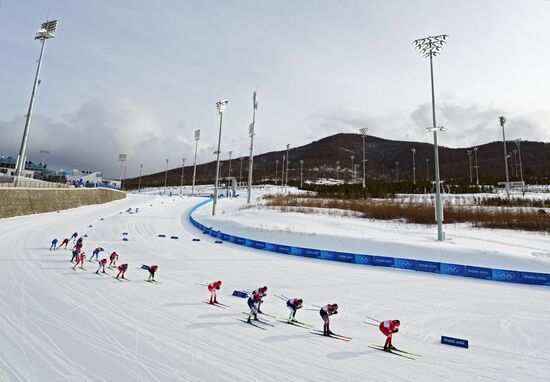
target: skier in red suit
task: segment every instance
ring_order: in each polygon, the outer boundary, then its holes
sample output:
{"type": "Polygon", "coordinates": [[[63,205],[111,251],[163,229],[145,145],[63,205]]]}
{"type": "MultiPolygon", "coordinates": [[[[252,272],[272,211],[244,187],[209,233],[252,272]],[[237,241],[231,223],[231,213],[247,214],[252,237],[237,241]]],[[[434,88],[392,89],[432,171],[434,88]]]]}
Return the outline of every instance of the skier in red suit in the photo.
{"type": "Polygon", "coordinates": [[[391,343],[393,334],[399,331],[400,324],[400,320],[386,320],[381,322],[379,326],[380,331],[386,336],[386,340],[384,346],[384,350],[387,351],[393,350],[397,350],[391,343]]]}
{"type": "Polygon", "coordinates": [[[221,288],[222,282],[223,281],[216,281],[208,285],[208,289],[211,295],[210,298],[210,304],[214,304],[217,303],[217,293],[215,292],[221,288]]]}

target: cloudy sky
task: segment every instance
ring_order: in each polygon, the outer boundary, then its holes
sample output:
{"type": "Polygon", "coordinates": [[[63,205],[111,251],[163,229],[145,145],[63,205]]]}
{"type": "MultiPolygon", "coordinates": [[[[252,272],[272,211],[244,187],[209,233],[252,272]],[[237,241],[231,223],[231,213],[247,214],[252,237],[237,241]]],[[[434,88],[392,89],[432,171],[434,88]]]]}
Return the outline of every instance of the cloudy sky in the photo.
{"type": "Polygon", "coordinates": [[[360,0],[195,1],[167,0],[0,0],[1,35],[0,154],[17,156],[40,45],[33,38],[38,26],[49,16],[61,22],[55,39],[47,41],[42,74],[29,139],[28,159],[40,161],[40,148],[52,151],[47,163],[58,168],[79,168],[103,170],[107,176],[118,177],[118,153],[128,153],[128,176],[136,175],[142,162],[146,173],[163,169],[166,157],[175,168],[184,156],[191,163],[194,149],[193,131],[200,128],[199,162],[213,160],[218,126],[214,103],[225,96],[229,101],[224,118],[222,152],[233,150],[233,158],[247,153],[249,124],[252,117],[252,92],[257,88],[259,100],[255,152],[282,149],[286,143],[296,146],[339,132],[354,132],[367,125],[370,134],[393,139],[430,141],[423,129],[430,124],[429,62],[417,53],[411,44],[414,39],[436,34],[450,34],[447,46],[435,62],[438,122],[449,129],[440,138],[441,144],[453,147],[473,145],[499,139],[498,115],[508,116],[507,137],[550,141],[550,0],[360,0]]]}

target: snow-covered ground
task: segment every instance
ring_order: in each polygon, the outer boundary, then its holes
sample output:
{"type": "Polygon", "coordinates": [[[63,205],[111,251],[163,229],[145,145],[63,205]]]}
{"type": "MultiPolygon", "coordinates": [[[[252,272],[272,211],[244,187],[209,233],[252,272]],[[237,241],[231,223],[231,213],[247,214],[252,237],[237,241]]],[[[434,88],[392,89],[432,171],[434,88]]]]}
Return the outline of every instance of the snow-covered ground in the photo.
{"type": "MultiPolygon", "coordinates": [[[[0,381],[361,381],[486,380],[493,381],[546,380],[550,360],[549,289],[337,263],[272,254],[226,243],[217,245],[188,222],[187,212],[202,199],[144,195],[131,195],[125,200],[53,213],[0,220],[0,238],[5,248],[0,254],[3,273],[0,284],[0,381]],[[337,302],[341,312],[332,319],[332,331],[354,337],[350,343],[310,334],[307,330],[271,320],[276,326],[261,330],[238,321],[247,303],[230,295],[234,289],[252,289],[264,285],[270,288],[262,310],[282,318],[287,312],[285,305],[274,294],[303,297],[306,307],[337,302]],[[110,275],[94,275],[96,264],[86,263],[87,271],[72,271],[69,250],[47,251],[52,238],[69,236],[74,230],[88,235],[83,244],[87,253],[97,246],[119,253],[121,262],[129,263],[128,282],[117,281],[110,275]],[[394,345],[423,355],[414,361],[368,348],[368,344],[384,342],[377,328],[363,324],[366,315],[382,319],[400,319],[403,325],[394,340],[394,345]],[[204,287],[195,285],[219,279],[224,281],[219,299],[231,307],[224,309],[200,302],[208,296],[204,287]],[[470,339],[470,350],[454,348],[438,344],[441,334],[470,339]],[[143,264],[158,264],[158,286],[145,282],[147,272],[138,268],[143,264]],[[141,207],[138,214],[118,213],[130,207],[141,207]],[[160,233],[179,236],[178,240],[156,237],[160,233]],[[129,242],[122,241],[122,232],[128,232],[129,242]]],[[[219,221],[229,225],[232,208],[236,200],[220,201],[219,221]]],[[[297,318],[322,326],[318,312],[302,309],[297,318]]],[[[298,215],[304,223],[294,228],[321,225],[309,215],[298,215]]],[[[271,232],[298,240],[309,235],[271,232]]],[[[277,214],[261,211],[264,224],[273,224],[268,219],[277,214]]],[[[434,233],[426,232],[424,240],[428,249],[434,233]]],[[[441,254],[450,250],[454,244],[440,246],[441,254]]],[[[338,243],[345,246],[349,239],[343,235],[338,243]]],[[[401,242],[409,241],[413,234],[399,237],[401,242]]],[[[494,250],[497,244],[487,244],[486,251],[494,250]]],[[[385,227],[381,226],[376,235],[383,235],[385,227]]],[[[456,242],[460,238],[449,232],[456,242]]]]}
{"type": "Polygon", "coordinates": [[[447,240],[442,243],[435,240],[437,236],[435,227],[387,221],[374,221],[366,219],[342,216],[338,210],[312,209],[316,213],[282,212],[278,209],[268,208],[259,204],[259,208],[242,209],[246,201],[243,197],[238,199],[221,199],[218,204],[218,216],[211,217],[211,206],[207,205],[197,210],[194,216],[202,224],[232,235],[279,244],[336,251],[425,260],[503,269],[550,273],[550,235],[540,233],[472,228],[467,224],[445,225],[447,240]]]}

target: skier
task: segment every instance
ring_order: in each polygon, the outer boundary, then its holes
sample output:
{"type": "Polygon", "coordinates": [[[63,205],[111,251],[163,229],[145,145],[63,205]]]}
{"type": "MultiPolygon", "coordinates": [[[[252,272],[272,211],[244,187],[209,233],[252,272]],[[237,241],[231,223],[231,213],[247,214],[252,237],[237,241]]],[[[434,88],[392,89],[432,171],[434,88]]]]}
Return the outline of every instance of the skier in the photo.
{"type": "Polygon", "coordinates": [[[125,278],[124,276],[129,264],[123,264],[118,267],[118,269],[119,271],[116,277],[118,279],[120,275],[122,279],[126,279],[125,278]]]}
{"type": "Polygon", "coordinates": [[[69,242],[69,239],[68,238],[64,238],[64,239],[61,244],[58,248],[61,248],[61,246],[65,245],[65,249],[67,249],[67,246],[69,242]]]}
{"type": "Polygon", "coordinates": [[[288,322],[290,323],[295,320],[295,315],[298,309],[302,308],[303,300],[298,298],[293,298],[295,299],[290,299],[286,302],[287,308],[288,308],[290,312],[288,322]]]}
{"type": "Polygon", "coordinates": [[[263,313],[260,309],[261,305],[263,301],[263,297],[267,295],[267,286],[265,286],[257,289],[252,292],[253,296],[255,294],[259,295],[259,299],[260,297],[257,307],[257,312],[259,313],[263,313]]]}
{"type": "Polygon", "coordinates": [[[324,322],[324,326],[323,331],[325,336],[330,336],[328,335],[332,334],[334,333],[330,331],[330,322],[329,317],[338,313],[337,308],[338,310],[338,305],[336,304],[330,304],[326,305],[320,309],[320,314],[324,322]]]}
{"type": "Polygon", "coordinates": [[[78,261],[80,250],[81,249],[73,249],[72,254],[71,263],[76,259],[78,261]]]}
{"type": "Polygon", "coordinates": [[[104,249],[100,247],[96,248],[95,248],[93,252],[91,257],[90,257],[89,261],[90,263],[95,255],[96,259],[97,260],[98,260],[98,256],[99,252],[105,251],[104,250],[104,249]]]}
{"type": "Polygon", "coordinates": [[[215,292],[221,288],[222,282],[223,281],[216,281],[208,285],[208,289],[211,295],[210,298],[210,304],[214,304],[217,303],[217,293],[215,292]]]}
{"type": "Polygon", "coordinates": [[[382,333],[386,336],[386,340],[384,346],[385,351],[397,350],[391,343],[393,334],[399,331],[400,324],[400,320],[385,320],[380,323],[379,328],[382,333]]]}
{"type": "Polygon", "coordinates": [[[75,232],[71,235],[71,238],[73,241],[74,242],[78,236],[78,234],[79,233],[75,232]]]}
{"type": "Polygon", "coordinates": [[[156,281],[154,278],[156,270],[158,269],[158,266],[156,265],[150,266],[146,265],[142,265],[142,269],[145,269],[149,271],[149,277],[147,281],[156,281]]]}
{"type": "Polygon", "coordinates": [[[77,260],[74,266],[73,265],[73,270],[77,271],[76,270],[76,268],[80,263],[80,268],[83,269],[84,269],[83,266],[86,256],[84,252],[81,253],[81,254],[77,256],[77,260]]]}
{"type": "Polygon", "coordinates": [[[115,266],[116,268],[116,262],[118,259],[118,254],[115,252],[111,253],[109,260],[110,258],[109,268],[111,268],[111,266],[115,266]]]}
{"type": "Polygon", "coordinates": [[[107,262],[107,259],[101,259],[103,260],[99,261],[99,266],[96,272],[94,273],[99,274],[99,270],[102,268],[103,268],[102,273],[106,273],[105,270],[105,266],[107,262]]]}
{"type": "Polygon", "coordinates": [[[78,244],[82,245],[83,241],[83,237],[79,237],[77,241],[76,242],[77,246],[78,244]]]}
{"type": "Polygon", "coordinates": [[[54,252],[57,248],[56,248],[58,241],[58,239],[56,238],[54,238],[51,243],[50,252],[53,248],[54,252]]]}
{"type": "Polygon", "coordinates": [[[252,316],[254,320],[258,320],[257,315],[259,313],[259,309],[258,309],[261,298],[259,294],[253,292],[250,296],[247,301],[247,303],[250,309],[250,312],[247,320],[250,324],[252,316]]]}

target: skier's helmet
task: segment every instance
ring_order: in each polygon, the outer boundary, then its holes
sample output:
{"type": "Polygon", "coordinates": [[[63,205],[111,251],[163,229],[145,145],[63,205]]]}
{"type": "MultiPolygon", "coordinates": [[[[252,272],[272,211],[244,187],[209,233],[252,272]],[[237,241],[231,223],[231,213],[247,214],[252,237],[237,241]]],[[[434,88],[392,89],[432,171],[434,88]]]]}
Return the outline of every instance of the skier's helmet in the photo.
{"type": "Polygon", "coordinates": [[[333,305],[332,303],[333,310],[337,310],[338,308],[338,304],[334,303],[333,305]]]}
{"type": "Polygon", "coordinates": [[[396,326],[400,326],[400,321],[398,320],[393,320],[393,322],[396,326]]]}

